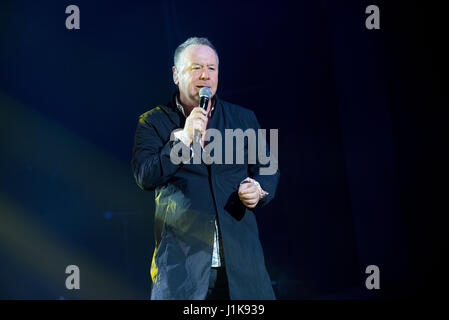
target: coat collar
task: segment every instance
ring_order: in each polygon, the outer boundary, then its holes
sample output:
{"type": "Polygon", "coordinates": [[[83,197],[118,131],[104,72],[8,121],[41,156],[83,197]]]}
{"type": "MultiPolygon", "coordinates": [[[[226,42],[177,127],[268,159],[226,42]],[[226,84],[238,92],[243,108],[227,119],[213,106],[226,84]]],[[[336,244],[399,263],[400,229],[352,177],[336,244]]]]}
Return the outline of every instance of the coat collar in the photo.
{"type": "MultiPolygon", "coordinates": [[[[178,126],[179,126],[184,122],[185,118],[185,117],[182,112],[178,109],[176,102],[176,98],[179,92],[177,89],[172,95],[166,107],[162,106],[161,105],[162,108],[166,113],[172,122],[173,122],[178,126]]],[[[214,118],[214,114],[218,113],[217,110],[220,109],[221,105],[221,101],[217,95],[214,95],[213,100],[214,106],[211,112],[211,119],[214,118]]]]}

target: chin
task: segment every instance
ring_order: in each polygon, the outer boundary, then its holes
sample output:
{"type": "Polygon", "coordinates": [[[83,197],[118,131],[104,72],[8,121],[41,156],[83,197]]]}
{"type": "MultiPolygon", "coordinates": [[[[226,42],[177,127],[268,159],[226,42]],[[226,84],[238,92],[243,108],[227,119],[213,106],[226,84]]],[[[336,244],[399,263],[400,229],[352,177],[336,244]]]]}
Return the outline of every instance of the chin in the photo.
{"type": "Polygon", "coordinates": [[[199,95],[197,91],[196,94],[195,94],[190,97],[192,103],[193,102],[195,104],[199,104],[199,95]]]}

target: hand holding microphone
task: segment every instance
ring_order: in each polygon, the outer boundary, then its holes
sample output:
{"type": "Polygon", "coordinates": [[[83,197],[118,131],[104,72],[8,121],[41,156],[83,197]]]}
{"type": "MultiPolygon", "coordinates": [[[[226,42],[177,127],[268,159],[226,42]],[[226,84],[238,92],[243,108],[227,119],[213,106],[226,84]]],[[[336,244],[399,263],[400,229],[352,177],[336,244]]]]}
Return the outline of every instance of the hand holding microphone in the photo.
{"type": "MultiPolygon", "coordinates": [[[[208,87],[202,87],[199,92],[200,100],[199,107],[197,108],[200,108],[206,112],[209,100],[212,94],[212,90],[208,87]]],[[[202,135],[204,135],[205,131],[205,127],[207,123],[207,112],[206,114],[206,120],[204,124],[204,128],[200,128],[203,130],[195,130],[194,134],[195,134],[194,138],[194,142],[197,143],[201,143],[201,139],[202,135]]]]}
{"type": "Polygon", "coordinates": [[[201,143],[201,137],[205,134],[207,122],[207,113],[206,111],[210,97],[211,97],[212,93],[211,89],[207,87],[202,87],[199,92],[200,100],[199,106],[193,109],[190,114],[186,119],[183,136],[185,136],[183,140],[185,144],[190,145],[193,141],[196,143],[201,143]]]}

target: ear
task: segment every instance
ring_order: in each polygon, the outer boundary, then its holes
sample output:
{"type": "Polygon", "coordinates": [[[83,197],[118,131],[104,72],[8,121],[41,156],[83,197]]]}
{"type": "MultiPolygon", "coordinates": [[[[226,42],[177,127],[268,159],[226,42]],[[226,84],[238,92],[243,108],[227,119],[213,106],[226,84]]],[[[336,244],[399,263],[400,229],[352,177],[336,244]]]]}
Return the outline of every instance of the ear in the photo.
{"type": "Polygon", "coordinates": [[[178,76],[178,72],[175,65],[174,67],[173,65],[172,69],[173,75],[173,80],[176,85],[178,85],[179,81],[178,76]]]}

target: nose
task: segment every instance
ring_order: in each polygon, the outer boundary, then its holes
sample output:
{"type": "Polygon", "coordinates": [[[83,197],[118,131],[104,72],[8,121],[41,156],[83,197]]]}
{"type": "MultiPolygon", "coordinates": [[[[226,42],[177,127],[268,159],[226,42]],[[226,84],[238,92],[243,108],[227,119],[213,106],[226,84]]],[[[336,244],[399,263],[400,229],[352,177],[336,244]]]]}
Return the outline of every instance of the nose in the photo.
{"type": "Polygon", "coordinates": [[[208,80],[209,78],[209,73],[207,68],[204,68],[201,73],[200,78],[202,80],[208,80]]]}

